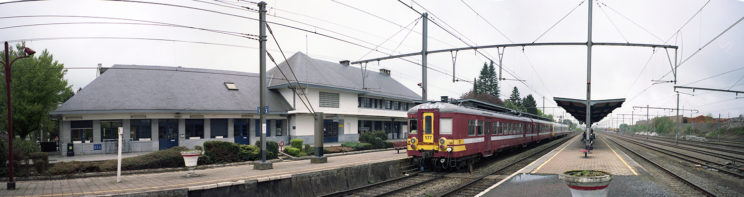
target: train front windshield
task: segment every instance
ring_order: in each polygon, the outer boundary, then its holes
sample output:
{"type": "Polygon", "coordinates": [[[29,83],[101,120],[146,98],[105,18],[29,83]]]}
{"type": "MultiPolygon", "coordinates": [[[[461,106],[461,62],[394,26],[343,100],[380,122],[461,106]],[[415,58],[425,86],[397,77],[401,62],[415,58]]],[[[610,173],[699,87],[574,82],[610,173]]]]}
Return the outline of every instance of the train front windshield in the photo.
{"type": "Polygon", "coordinates": [[[410,134],[417,134],[417,129],[418,131],[417,124],[418,123],[416,119],[410,119],[409,122],[410,134]]]}

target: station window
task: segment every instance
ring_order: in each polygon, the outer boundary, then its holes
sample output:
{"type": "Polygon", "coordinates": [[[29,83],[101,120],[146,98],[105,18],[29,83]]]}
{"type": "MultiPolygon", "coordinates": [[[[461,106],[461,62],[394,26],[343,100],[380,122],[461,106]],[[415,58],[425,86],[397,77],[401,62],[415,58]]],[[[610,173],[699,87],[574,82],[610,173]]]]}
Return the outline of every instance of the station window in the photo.
{"type": "Polygon", "coordinates": [[[275,135],[277,136],[281,136],[283,135],[284,121],[282,120],[275,120],[276,130],[275,135]]]}
{"type": "Polygon", "coordinates": [[[203,139],[204,137],[204,120],[202,119],[187,119],[185,122],[186,129],[185,131],[185,135],[186,139],[203,139]]]}
{"type": "Polygon", "coordinates": [[[417,120],[415,119],[410,119],[409,122],[408,127],[409,125],[410,133],[413,134],[417,134],[417,120]]]}
{"type": "Polygon", "coordinates": [[[93,136],[92,121],[71,121],[71,139],[73,143],[91,143],[93,136]]]}
{"type": "Polygon", "coordinates": [[[151,137],[151,120],[149,119],[134,119],[130,121],[130,135],[132,140],[137,141],[149,141],[151,137]]]}
{"type": "Polygon", "coordinates": [[[122,125],[122,121],[118,120],[114,121],[101,121],[101,136],[103,141],[108,140],[113,140],[118,139],[118,128],[123,126],[122,125]]]}
{"type": "Polygon", "coordinates": [[[228,127],[228,123],[227,119],[211,119],[210,122],[210,132],[211,138],[226,138],[228,137],[228,133],[227,129],[228,127]]]}

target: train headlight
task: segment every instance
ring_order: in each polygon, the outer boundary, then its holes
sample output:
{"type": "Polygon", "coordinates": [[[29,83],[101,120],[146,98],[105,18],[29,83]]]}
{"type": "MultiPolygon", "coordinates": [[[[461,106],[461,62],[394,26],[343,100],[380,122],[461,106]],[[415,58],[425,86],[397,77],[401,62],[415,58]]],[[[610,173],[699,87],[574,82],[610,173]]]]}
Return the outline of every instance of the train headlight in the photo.
{"type": "Polygon", "coordinates": [[[439,139],[439,143],[440,145],[444,145],[446,142],[446,138],[443,137],[439,139]]]}
{"type": "Polygon", "coordinates": [[[412,137],[410,140],[411,144],[416,144],[417,140],[415,137],[412,137]]]}
{"type": "Polygon", "coordinates": [[[453,150],[453,148],[451,147],[447,147],[446,151],[447,149],[447,152],[452,152],[453,150]]]}

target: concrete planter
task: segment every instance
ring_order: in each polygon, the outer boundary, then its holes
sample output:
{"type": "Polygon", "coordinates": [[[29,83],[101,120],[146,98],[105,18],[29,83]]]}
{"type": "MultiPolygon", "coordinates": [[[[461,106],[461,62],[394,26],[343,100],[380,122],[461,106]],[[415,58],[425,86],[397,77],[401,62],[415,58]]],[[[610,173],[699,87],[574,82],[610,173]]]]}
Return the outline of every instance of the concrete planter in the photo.
{"type": "Polygon", "coordinates": [[[197,165],[198,161],[198,157],[200,156],[201,152],[202,151],[182,151],[181,154],[182,155],[184,159],[185,165],[189,170],[187,177],[195,176],[195,169],[197,165]]]}
{"type": "Polygon", "coordinates": [[[612,175],[604,171],[588,170],[573,170],[571,171],[567,171],[559,175],[559,179],[563,180],[567,184],[570,189],[571,193],[573,197],[606,197],[608,192],[607,188],[610,183],[612,179],[612,175]]]}

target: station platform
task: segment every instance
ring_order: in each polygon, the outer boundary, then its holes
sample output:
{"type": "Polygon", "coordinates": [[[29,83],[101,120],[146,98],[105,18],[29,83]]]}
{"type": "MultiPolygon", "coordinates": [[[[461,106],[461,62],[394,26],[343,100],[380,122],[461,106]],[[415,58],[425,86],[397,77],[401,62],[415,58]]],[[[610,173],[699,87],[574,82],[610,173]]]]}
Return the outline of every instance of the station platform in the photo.
{"type": "Polygon", "coordinates": [[[56,180],[17,181],[16,190],[6,190],[6,182],[0,182],[0,196],[80,196],[129,194],[134,193],[152,191],[163,191],[188,188],[190,189],[208,187],[222,184],[227,182],[258,181],[290,177],[297,174],[337,169],[348,167],[403,159],[408,157],[407,154],[396,154],[395,150],[384,151],[328,157],[328,162],[321,164],[310,164],[310,160],[286,161],[273,163],[273,169],[267,170],[254,170],[252,165],[245,165],[221,167],[200,170],[196,170],[197,177],[185,177],[186,171],[167,172],[161,173],[122,175],[120,184],[116,182],[116,176],[97,177],[56,180]]]}
{"type": "Polygon", "coordinates": [[[669,192],[665,185],[655,183],[645,170],[636,162],[617,147],[610,145],[601,134],[597,133],[593,148],[585,159],[583,151],[585,145],[581,140],[582,135],[576,136],[517,172],[508,176],[500,182],[492,186],[487,190],[483,192],[478,196],[572,196],[569,187],[557,177],[560,173],[571,170],[600,170],[612,174],[612,180],[608,188],[608,196],[676,196],[669,192]]]}

